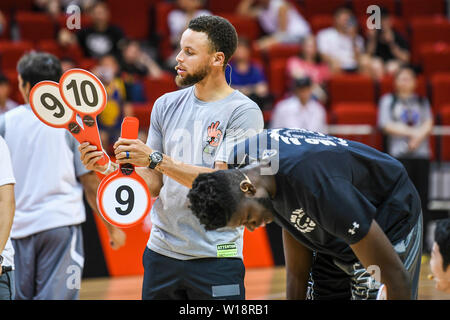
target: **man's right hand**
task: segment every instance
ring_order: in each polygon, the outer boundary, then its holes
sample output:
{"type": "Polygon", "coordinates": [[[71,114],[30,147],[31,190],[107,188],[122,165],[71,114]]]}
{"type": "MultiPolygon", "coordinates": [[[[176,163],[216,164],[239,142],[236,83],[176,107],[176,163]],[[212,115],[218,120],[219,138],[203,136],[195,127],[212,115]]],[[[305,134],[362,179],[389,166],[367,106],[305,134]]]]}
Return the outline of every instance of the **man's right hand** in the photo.
{"type": "Polygon", "coordinates": [[[107,169],[108,165],[108,163],[104,165],[100,165],[96,162],[99,161],[103,156],[103,152],[98,150],[96,146],[89,143],[89,142],[85,142],[81,144],[78,148],[81,154],[81,160],[87,170],[95,171],[99,172],[103,172],[107,169]]]}

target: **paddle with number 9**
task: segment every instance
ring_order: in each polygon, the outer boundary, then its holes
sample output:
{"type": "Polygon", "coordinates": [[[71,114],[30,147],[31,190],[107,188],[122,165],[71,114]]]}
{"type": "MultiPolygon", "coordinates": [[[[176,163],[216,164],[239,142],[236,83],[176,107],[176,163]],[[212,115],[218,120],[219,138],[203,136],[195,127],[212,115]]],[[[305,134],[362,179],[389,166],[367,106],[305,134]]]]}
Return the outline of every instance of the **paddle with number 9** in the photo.
{"type": "MultiPolygon", "coordinates": [[[[115,226],[123,228],[126,227],[131,227],[142,222],[150,210],[151,198],[146,182],[136,173],[134,165],[130,164],[120,164],[119,169],[106,176],[101,182],[97,191],[97,204],[100,212],[106,221],[115,226]]],[[[137,139],[139,123],[138,119],[133,117],[126,117],[122,124],[122,130],[121,137],[127,139],[137,139]]]]}

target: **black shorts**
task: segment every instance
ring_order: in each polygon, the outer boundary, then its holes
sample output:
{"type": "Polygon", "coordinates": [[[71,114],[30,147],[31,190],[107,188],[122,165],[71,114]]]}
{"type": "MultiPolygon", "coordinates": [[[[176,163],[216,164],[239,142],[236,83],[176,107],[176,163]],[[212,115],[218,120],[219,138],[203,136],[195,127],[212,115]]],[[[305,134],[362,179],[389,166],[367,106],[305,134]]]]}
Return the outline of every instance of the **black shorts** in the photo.
{"type": "Polygon", "coordinates": [[[144,274],[142,293],[142,300],[197,300],[226,299],[241,300],[245,299],[245,291],[244,284],[245,268],[242,260],[238,258],[205,258],[186,260],[179,260],[162,255],[146,248],[143,256],[144,274]]]}
{"type": "MultiPolygon", "coordinates": [[[[381,283],[375,280],[361,264],[358,260],[350,264],[346,264],[338,261],[332,256],[317,252],[314,252],[314,257],[310,275],[307,298],[311,300],[372,300],[376,299],[381,283]]],[[[420,270],[422,247],[422,220],[421,216],[416,224],[405,238],[393,244],[394,247],[410,276],[412,286],[411,299],[417,299],[420,270]]]]}

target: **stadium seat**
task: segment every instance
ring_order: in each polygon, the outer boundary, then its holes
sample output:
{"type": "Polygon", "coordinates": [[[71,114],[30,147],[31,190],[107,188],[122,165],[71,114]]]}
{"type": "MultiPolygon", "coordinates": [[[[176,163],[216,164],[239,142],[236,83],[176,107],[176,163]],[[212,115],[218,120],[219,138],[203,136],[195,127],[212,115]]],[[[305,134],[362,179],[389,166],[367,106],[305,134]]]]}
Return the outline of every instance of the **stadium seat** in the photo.
{"type": "Polygon", "coordinates": [[[408,20],[409,20],[415,17],[422,16],[441,15],[445,15],[445,0],[400,0],[402,16],[408,20]]]}
{"type": "MultiPolygon", "coordinates": [[[[376,127],[377,119],[377,109],[374,103],[340,103],[333,106],[332,115],[333,123],[343,125],[368,125],[376,127]]],[[[382,138],[380,133],[376,130],[372,134],[366,135],[356,133],[345,135],[339,134],[335,135],[342,138],[360,142],[381,150],[382,148],[382,138]]]]}
{"type": "Polygon", "coordinates": [[[17,13],[15,18],[18,25],[21,40],[34,41],[36,42],[41,40],[48,39],[54,39],[57,23],[54,23],[48,15],[42,13],[38,13],[21,11],[17,13]]]}
{"type": "Polygon", "coordinates": [[[240,37],[244,37],[252,41],[258,39],[261,35],[261,29],[258,22],[255,18],[243,16],[235,14],[230,14],[221,14],[226,19],[235,27],[236,31],[240,37]]]}
{"type": "Polygon", "coordinates": [[[271,46],[266,52],[266,56],[269,60],[283,58],[283,59],[287,59],[293,56],[296,56],[300,54],[301,50],[301,45],[297,44],[278,44],[271,46]]]}
{"type": "Polygon", "coordinates": [[[322,15],[317,15],[313,16],[309,19],[312,32],[316,35],[320,30],[331,27],[333,24],[333,16],[329,14],[320,14],[322,15]]]}
{"type": "Polygon", "coordinates": [[[158,48],[159,46],[159,54],[163,59],[167,59],[171,55],[173,50],[170,40],[170,32],[167,21],[168,21],[168,16],[171,10],[175,9],[175,5],[171,3],[160,2],[156,4],[155,10],[156,12],[156,32],[159,39],[158,48]]]}
{"type": "Polygon", "coordinates": [[[270,91],[276,99],[280,98],[286,93],[287,89],[288,78],[286,75],[286,67],[287,59],[275,59],[270,61],[269,62],[269,66],[267,74],[268,83],[269,85],[270,91]]]}
{"type": "Polygon", "coordinates": [[[421,48],[441,42],[444,43],[448,43],[450,38],[450,23],[447,19],[437,18],[417,18],[412,20],[411,25],[411,38],[412,58],[411,58],[414,63],[418,63],[420,58],[420,54],[421,48]]]}
{"type": "Polygon", "coordinates": [[[11,42],[13,41],[0,41],[0,62],[1,70],[6,71],[15,70],[18,61],[23,54],[33,49],[33,44],[29,41],[11,42]]]}
{"type": "Polygon", "coordinates": [[[212,13],[221,15],[225,13],[233,13],[235,12],[238,5],[241,0],[228,0],[226,1],[208,1],[207,9],[212,12],[212,13]]]}
{"type": "Polygon", "coordinates": [[[152,104],[161,96],[166,93],[177,90],[178,88],[175,83],[173,74],[166,73],[162,77],[157,79],[149,78],[148,77],[144,79],[145,94],[148,102],[152,104]]]}
{"type": "Polygon", "coordinates": [[[335,11],[338,8],[347,5],[347,0],[304,0],[304,7],[305,17],[311,17],[315,15],[331,14],[332,15],[335,11]]]}
{"type": "MultiPolygon", "coordinates": [[[[380,81],[379,86],[379,92],[378,96],[381,98],[384,94],[392,93],[394,89],[394,78],[391,76],[386,76],[380,81]]],[[[422,75],[418,75],[416,81],[417,81],[416,92],[418,95],[423,96],[427,96],[427,85],[425,77],[422,75]]]]}
{"type": "Polygon", "coordinates": [[[41,40],[37,45],[38,50],[51,53],[55,55],[60,58],[67,57],[77,62],[81,61],[83,58],[83,52],[79,45],[75,44],[69,47],[63,47],[58,44],[55,40],[41,40]]]}
{"type": "Polygon", "coordinates": [[[450,73],[442,73],[440,74],[436,74],[432,76],[431,81],[431,90],[432,94],[431,95],[433,108],[435,112],[442,110],[446,106],[450,106],[450,73]]]}
{"type": "Polygon", "coordinates": [[[355,102],[374,103],[375,99],[375,91],[374,84],[371,78],[363,75],[355,74],[343,74],[332,77],[329,82],[329,92],[331,105],[335,105],[339,103],[346,102],[355,102]]]}
{"type": "Polygon", "coordinates": [[[110,9],[111,15],[111,21],[112,23],[121,27],[127,37],[140,40],[146,40],[149,36],[151,32],[150,15],[151,3],[147,0],[133,0],[132,2],[120,0],[107,0],[107,3],[110,9]]]}
{"type": "Polygon", "coordinates": [[[32,10],[34,0],[1,0],[0,3],[0,11],[5,12],[9,13],[21,10],[32,10]]]}
{"type": "Polygon", "coordinates": [[[371,5],[376,5],[380,7],[380,8],[384,8],[388,10],[391,15],[396,15],[397,13],[396,0],[352,0],[352,4],[355,14],[358,18],[363,16],[367,17],[369,16],[367,13],[367,8],[371,5]]]}
{"type": "Polygon", "coordinates": [[[423,66],[423,70],[426,75],[430,76],[435,73],[440,72],[450,72],[450,46],[441,45],[437,44],[437,45],[424,46],[421,50],[421,65],[423,66]]]}
{"type": "Polygon", "coordinates": [[[334,116],[335,124],[361,124],[376,125],[377,119],[377,109],[374,103],[366,103],[353,102],[349,103],[339,103],[334,105],[332,111],[331,111],[334,116]]]}

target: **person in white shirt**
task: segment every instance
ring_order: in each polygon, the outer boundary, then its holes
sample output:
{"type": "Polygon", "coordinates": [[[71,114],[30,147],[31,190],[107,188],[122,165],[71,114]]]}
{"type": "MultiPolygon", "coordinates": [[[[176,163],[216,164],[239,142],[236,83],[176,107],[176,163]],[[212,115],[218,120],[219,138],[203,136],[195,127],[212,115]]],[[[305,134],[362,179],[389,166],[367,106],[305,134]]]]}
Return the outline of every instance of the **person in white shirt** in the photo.
{"type": "MultiPolygon", "coordinates": [[[[18,72],[19,88],[26,104],[15,108],[0,117],[0,135],[3,136],[10,150],[16,184],[15,186],[16,208],[11,234],[11,238],[15,253],[15,266],[16,300],[53,300],[66,300],[78,298],[84,262],[81,223],[85,222],[85,209],[83,199],[83,189],[85,190],[86,198],[93,211],[97,214],[96,199],[96,192],[99,182],[95,173],[86,170],[81,162],[75,138],[66,130],[49,127],[40,121],[34,114],[28,102],[30,90],[38,82],[48,80],[58,82],[62,73],[61,63],[52,54],[32,52],[24,55],[19,61],[17,68],[18,72]]],[[[123,231],[104,222],[109,232],[112,248],[118,248],[124,244],[125,238],[123,231]]]]}
{"type": "Polygon", "coordinates": [[[334,15],[334,26],[319,31],[317,35],[317,41],[318,49],[324,61],[328,62],[333,71],[356,71],[359,69],[361,61],[364,57],[364,40],[358,33],[358,27],[357,22],[350,10],[346,8],[339,8],[334,15]]]}
{"type": "Polygon", "coordinates": [[[3,138],[0,135],[0,219],[0,300],[14,300],[15,293],[14,278],[14,259],[13,261],[14,251],[9,237],[13,220],[15,207],[14,188],[15,181],[12,168],[9,150],[3,138]],[[7,268],[11,270],[3,272],[2,268],[7,268]]]}
{"type": "Polygon", "coordinates": [[[271,128],[300,128],[323,133],[327,132],[326,112],[323,106],[316,100],[312,98],[312,81],[308,76],[294,81],[293,95],[281,101],[275,106],[270,125],[271,128]]]}
{"type": "Polygon", "coordinates": [[[257,18],[262,29],[268,35],[257,41],[258,49],[265,49],[275,44],[282,44],[291,43],[298,44],[312,32],[308,23],[292,4],[284,0],[242,0],[237,9],[237,13],[243,15],[257,18]]]}

